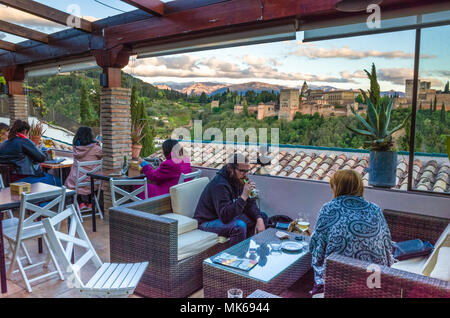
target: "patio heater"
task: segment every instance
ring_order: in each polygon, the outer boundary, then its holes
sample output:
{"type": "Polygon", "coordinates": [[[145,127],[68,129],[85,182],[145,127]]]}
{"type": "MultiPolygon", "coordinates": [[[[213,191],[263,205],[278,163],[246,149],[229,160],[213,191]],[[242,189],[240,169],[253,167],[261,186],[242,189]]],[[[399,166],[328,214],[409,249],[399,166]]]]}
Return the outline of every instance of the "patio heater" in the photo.
{"type": "Polygon", "coordinates": [[[338,1],[335,5],[335,7],[338,11],[347,12],[357,12],[366,11],[369,5],[374,4],[378,5],[382,3],[382,0],[340,0],[342,1],[338,1]]]}

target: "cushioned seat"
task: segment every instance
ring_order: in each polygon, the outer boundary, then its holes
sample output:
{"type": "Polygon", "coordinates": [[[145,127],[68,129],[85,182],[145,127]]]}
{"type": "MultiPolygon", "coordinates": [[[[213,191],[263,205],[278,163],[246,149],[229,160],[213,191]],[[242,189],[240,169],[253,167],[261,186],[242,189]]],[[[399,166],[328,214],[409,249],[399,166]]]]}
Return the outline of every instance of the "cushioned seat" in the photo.
{"type": "Polygon", "coordinates": [[[198,230],[194,230],[189,232],[182,234],[178,236],[178,260],[184,259],[200,253],[208,249],[218,243],[218,235],[215,233],[198,230]]]}
{"type": "Polygon", "coordinates": [[[165,217],[179,221],[178,222],[178,235],[180,235],[196,229],[198,228],[198,221],[192,218],[182,215],[174,213],[170,213],[168,214],[164,214],[160,216],[165,217]]]}
{"type": "Polygon", "coordinates": [[[209,182],[209,180],[206,176],[198,179],[193,180],[170,187],[170,194],[172,207],[172,211],[177,214],[180,214],[192,218],[193,216],[200,197],[204,189],[209,182]]]}
{"type": "Polygon", "coordinates": [[[421,274],[422,270],[423,267],[426,262],[428,257],[426,256],[421,256],[423,257],[418,257],[402,261],[400,261],[392,265],[391,268],[393,268],[417,274],[421,274]]]}

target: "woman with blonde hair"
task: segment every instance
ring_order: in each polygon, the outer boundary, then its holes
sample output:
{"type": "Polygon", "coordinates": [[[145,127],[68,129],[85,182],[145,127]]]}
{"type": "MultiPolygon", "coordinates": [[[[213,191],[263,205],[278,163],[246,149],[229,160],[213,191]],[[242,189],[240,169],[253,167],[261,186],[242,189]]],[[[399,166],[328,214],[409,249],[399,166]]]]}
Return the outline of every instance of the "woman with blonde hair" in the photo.
{"type": "Polygon", "coordinates": [[[311,294],[323,293],[325,266],[325,259],[331,254],[335,252],[343,255],[372,263],[391,266],[394,261],[392,254],[392,241],[388,226],[381,210],[376,204],[366,201],[363,197],[364,187],[362,179],[359,173],[353,170],[338,170],[330,180],[330,185],[335,198],[321,208],[315,230],[311,238],[310,249],[312,256],[312,266],[314,270],[315,284],[311,294]]]}

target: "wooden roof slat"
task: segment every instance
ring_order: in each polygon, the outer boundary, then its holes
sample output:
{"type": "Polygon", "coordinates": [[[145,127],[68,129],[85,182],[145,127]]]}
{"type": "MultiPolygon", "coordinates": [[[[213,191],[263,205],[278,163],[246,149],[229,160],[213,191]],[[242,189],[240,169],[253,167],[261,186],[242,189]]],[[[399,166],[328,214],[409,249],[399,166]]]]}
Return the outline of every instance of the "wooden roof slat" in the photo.
{"type": "Polygon", "coordinates": [[[4,21],[0,21],[0,31],[15,35],[32,40],[33,40],[44,43],[48,43],[48,35],[44,33],[28,28],[18,25],[4,21]]]}
{"type": "Polygon", "coordinates": [[[15,52],[16,50],[16,45],[13,43],[1,40],[0,41],[0,49],[2,49],[8,51],[15,52]]]}
{"type": "MultiPolygon", "coordinates": [[[[62,25],[68,26],[66,21],[72,21],[73,17],[69,14],[65,12],[58,10],[35,1],[29,0],[0,0],[0,3],[11,7],[16,9],[42,18],[62,25]]],[[[84,19],[80,18],[80,25],[79,29],[88,32],[92,32],[92,23],[84,19]]]]}
{"type": "Polygon", "coordinates": [[[163,16],[164,14],[164,4],[162,1],[158,0],[122,0],[122,1],[127,3],[142,10],[157,16],[163,16]]]}

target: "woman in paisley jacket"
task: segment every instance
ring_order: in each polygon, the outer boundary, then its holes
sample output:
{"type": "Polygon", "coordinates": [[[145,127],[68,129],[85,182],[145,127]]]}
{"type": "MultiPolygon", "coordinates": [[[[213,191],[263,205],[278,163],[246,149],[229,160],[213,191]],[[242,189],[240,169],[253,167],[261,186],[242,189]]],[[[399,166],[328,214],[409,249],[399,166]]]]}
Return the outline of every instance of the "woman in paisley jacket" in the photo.
{"type": "Polygon", "coordinates": [[[382,265],[391,266],[394,262],[392,254],[392,241],[388,226],[381,210],[376,204],[366,201],[363,197],[364,188],[361,176],[355,170],[339,170],[331,178],[330,185],[334,195],[334,199],[323,206],[320,211],[314,234],[311,236],[310,251],[312,255],[312,266],[314,270],[315,287],[310,294],[323,293],[325,267],[325,259],[334,252],[350,257],[382,265]]]}

